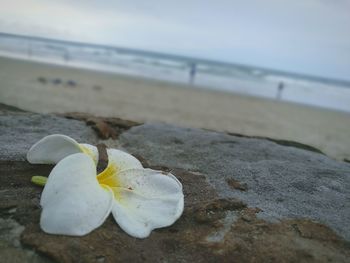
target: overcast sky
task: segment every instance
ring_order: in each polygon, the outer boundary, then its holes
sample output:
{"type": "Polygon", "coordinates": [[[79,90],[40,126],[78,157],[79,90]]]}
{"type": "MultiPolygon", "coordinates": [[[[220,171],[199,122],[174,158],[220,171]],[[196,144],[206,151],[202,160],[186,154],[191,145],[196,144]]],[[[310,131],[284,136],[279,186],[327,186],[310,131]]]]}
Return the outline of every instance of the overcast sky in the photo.
{"type": "Polygon", "coordinates": [[[295,72],[350,80],[350,0],[213,0],[149,0],[129,1],[93,0],[0,0],[0,31],[4,32],[78,41],[82,41],[170,53],[265,67],[295,72]]]}

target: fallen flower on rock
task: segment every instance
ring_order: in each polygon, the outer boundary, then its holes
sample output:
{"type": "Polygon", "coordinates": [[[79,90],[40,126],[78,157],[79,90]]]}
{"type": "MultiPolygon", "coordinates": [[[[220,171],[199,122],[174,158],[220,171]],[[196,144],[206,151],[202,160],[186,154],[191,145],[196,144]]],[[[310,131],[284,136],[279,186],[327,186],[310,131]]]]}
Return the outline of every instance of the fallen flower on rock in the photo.
{"type": "Polygon", "coordinates": [[[57,164],[51,172],[46,183],[39,178],[33,178],[33,181],[38,180],[41,184],[45,184],[40,203],[42,210],[40,221],[41,229],[47,233],[78,236],[85,235],[100,226],[111,213],[118,224],[125,232],[134,237],[141,238],[148,237],[153,229],[160,228],[172,225],[182,214],[184,206],[184,197],[181,184],[174,175],[150,169],[145,169],[139,161],[131,155],[122,151],[114,149],[106,149],[108,157],[108,165],[101,173],[97,174],[96,168],[99,158],[99,153],[96,147],[88,144],[80,144],[70,137],[56,134],[45,137],[31,147],[27,155],[27,159],[30,163],[51,164],[57,164]]]}

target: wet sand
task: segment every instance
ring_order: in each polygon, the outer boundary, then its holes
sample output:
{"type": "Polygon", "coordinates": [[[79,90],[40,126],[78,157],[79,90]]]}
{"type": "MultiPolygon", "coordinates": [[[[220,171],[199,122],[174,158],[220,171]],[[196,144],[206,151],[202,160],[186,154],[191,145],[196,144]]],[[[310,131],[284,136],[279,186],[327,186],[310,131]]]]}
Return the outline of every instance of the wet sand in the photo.
{"type": "Polygon", "coordinates": [[[321,150],[331,157],[341,160],[345,158],[350,160],[350,114],[271,100],[215,91],[211,91],[187,86],[113,74],[43,64],[0,57],[0,102],[41,113],[80,111],[102,116],[111,116],[140,121],[158,121],[190,127],[196,127],[257,136],[264,136],[279,139],[292,140],[313,146],[321,150]]]}

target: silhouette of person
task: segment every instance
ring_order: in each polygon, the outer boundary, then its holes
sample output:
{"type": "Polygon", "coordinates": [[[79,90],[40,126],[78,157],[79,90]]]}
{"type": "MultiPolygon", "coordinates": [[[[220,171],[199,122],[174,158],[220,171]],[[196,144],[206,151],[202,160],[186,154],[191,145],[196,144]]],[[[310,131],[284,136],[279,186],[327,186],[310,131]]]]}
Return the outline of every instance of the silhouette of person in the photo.
{"type": "Polygon", "coordinates": [[[70,58],[69,54],[69,51],[67,50],[65,50],[63,56],[64,61],[67,62],[68,62],[70,58]]]}
{"type": "Polygon", "coordinates": [[[190,64],[189,78],[189,82],[192,86],[194,84],[196,72],[196,63],[191,62],[193,63],[190,64]]]}
{"type": "Polygon", "coordinates": [[[284,87],[285,86],[283,82],[281,82],[283,81],[279,82],[278,86],[276,99],[281,100],[282,96],[282,94],[284,87]]]}

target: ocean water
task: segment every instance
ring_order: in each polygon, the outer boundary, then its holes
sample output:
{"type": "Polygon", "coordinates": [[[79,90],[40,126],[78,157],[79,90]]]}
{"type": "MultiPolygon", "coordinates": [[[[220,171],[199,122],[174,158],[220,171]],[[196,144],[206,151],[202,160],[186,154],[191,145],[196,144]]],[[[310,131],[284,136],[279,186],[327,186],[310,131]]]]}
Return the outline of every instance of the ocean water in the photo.
{"type": "Polygon", "coordinates": [[[189,84],[193,88],[204,88],[231,92],[274,99],[343,111],[350,112],[350,82],[301,75],[254,67],[224,63],[216,61],[211,61],[195,58],[191,58],[130,49],[46,39],[5,34],[0,33],[0,56],[12,57],[62,65],[97,70],[178,83],[189,84]],[[283,84],[283,88],[279,93],[278,86],[283,84]]]}

